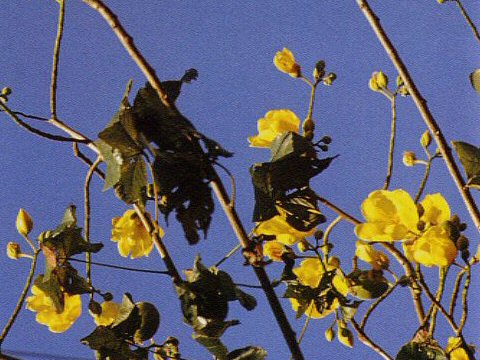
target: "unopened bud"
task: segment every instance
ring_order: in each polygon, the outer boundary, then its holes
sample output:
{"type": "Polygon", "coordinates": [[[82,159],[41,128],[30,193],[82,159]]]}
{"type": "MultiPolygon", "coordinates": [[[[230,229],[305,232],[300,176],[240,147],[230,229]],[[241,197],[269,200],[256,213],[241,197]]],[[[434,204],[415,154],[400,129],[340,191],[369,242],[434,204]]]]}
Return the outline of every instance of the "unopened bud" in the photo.
{"type": "Polygon", "coordinates": [[[430,145],[432,140],[431,135],[429,131],[430,130],[426,130],[422,135],[420,141],[421,146],[425,148],[426,148],[430,145]]]}
{"type": "Polygon", "coordinates": [[[318,61],[314,69],[313,74],[315,81],[319,81],[325,74],[325,63],[323,60],[319,60],[321,61],[318,61]]]}
{"type": "Polygon", "coordinates": [[[417,160],[415,152],[407,151],[405,152],[404,152],[402,160],[404,165],[408,167],[413,167],[416,163],[417,160]]]}
{"type": "Polygon", "coordinates": [[[348,347],[352,348],[354,344],[354,340],[353,333],[348,329],[346,324],[342,321],[338,321],[338,338],[339,342],[348,347]]]}
{"type": "Polygon", "coordinates": [[[314,131],[315,127],[315,124],[313,120],[311,119],[306,119],[303,123],[303,131],[306,132],[310,131],[314,131]]]}
{"type": "Polygon", "coordinates": [[[102,296],[104,300],[105,301],[112,301],[113,299],[113,295],[109,292],[105,293],[102,296]]]}
{"type": "Polygon", "coordinates": [[[335,268],[340,268],[340,259],[338,257],[334,256],[331,256],[328,261],[328,265],[329,265],[335,268]]]}
{"type": "Polygon", "coordinates": [[[16,220],[16,226],[17,230],[22,236],[26,237],[30,233],[33,228],[33,221],[29,214],[23,209],[20,209],[16,220]]]}
{"type": "Polygon", "coordinates": [[[102,309],[101,304],[96,301],[92,299],[92,300],[89,301],[88,307],[91,313],[95,315],[99,315],[102,313],[102,309]]]}
{"type": "Polygon", "coordinates": [[[7,245],[7,255],[10,259],[14,260],[18,260],[21,256],[22,255],[21,248],[19,244],[14,242],[9,242],[7,245]]]}
{"type": "Polygon", "coordinates": [[[455,243],[458,250],[462,251],[468,249],[469,245],[469,241],[468,238],[463,235],[460,235],[456,241],[455,243]]]}
{"type": "Polygon", "coordinates": [[[336,334],[332,327],[329,327],[325,332],[325,337],[328,342],[332,342],[334,339],[336,334]]]}
{"type": "Polygon", "coordinates": [[[338,76],[334,73],[329,73],[323,80],[324,85],[331,86],[336,79],[337,77],[338,76]]]}
{"type": "Polygon", "coordinates": [[[307,243],[309,242],[304,241],[300,241],[297,245],[299,251],[303,253],[303,252],[307,251],[310,247],[311,246],[307,243]]]}
{"type": "Polygon", "coordinates": [[[315,231],[314,236],[316,240],[321,240],[323,238],[324,234],[324,232],[320,229],[319,229],[315,231]]]}
{"type": "Polygon", "coordinates": [[[380,71],[381,72],[376,72],[372,73],[372,75],[370,79],[369,84],[370,89],[377,92],[388,87],[388,78],[384,73],[380,71]]]}
{"type": "Polygon", "coordinates": [[[426,223],[424,221],[420,220],[417,224],[417,228],[419,231],[423,231],[425,229],[426,223]]]}
{"type": "Polygon", "coordinates": [[[400,87],[404,85],[404,83],[403,79],[399,74],[396,79],[396,83],[398,87],[400,87]]]}
{"type": "Polygon", "coordinates": [[[8,97],[12,92],[11,88],[7,87],[3,87],[1,91],[1,95],[4,97],[8,97]]]}

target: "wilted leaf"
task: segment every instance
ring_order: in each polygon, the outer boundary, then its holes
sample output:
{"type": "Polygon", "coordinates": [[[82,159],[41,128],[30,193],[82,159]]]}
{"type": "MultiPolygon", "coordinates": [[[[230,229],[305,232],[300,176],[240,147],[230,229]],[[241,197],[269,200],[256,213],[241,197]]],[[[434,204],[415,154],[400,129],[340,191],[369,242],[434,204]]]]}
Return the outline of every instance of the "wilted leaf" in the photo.
{"type": "Polygon", "coordinates": [[[194,335],[194,339],[203,346],[213,355],[219,360],[228,360],[228,350],[218,337],[211,337],[200,335],[194,335]]]}
{"type": "Polygon", "coordinates": [[[444,352],[438,345],[421,343],[413,342],[413,341],[404,345],[396,356],[395,360],[448,360],[444,352]]]}
{"type": "Polygon", "coordinates": [[[452,142],[452,143],[466,173],[468,178],[467,185],[480,190],[480,149],[470,144],[463,142],[457,141],[459,142],[452,142]]]}
{"type": "Polygon", "coordinates": [[[358,298],[362,300],[367,300],[377,298],[384,294],[388,290],[389,286],[388,280],[383,276],[381,271],[371,270],[355,270],[347,276],[350,282],[349,293],[358,298]]]}

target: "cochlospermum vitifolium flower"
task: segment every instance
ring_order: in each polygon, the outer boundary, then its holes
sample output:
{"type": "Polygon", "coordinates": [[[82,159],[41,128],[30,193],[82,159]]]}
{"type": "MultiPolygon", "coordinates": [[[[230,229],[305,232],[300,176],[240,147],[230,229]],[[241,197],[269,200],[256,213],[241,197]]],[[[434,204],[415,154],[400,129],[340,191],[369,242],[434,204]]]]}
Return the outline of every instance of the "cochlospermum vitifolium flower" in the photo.
{"type": "Polygon", "coordinates": [[[288,109],[275,109],[267,112],[263,118],[259,119],[257,123],[258,127],[258,135],[253,136],[248,138],[251,147],[262,147],[269,148],[276,137],[288,131],[297,133],[299,132],[300,120],[294,112],[288,109]]]}
{"type": "Polygon", "coordinates": [[[293,77],[297,78],[301,76],[301,68],[299,64],[295,60],[293,53],[289,49],[285,48],[281,51],[277,52],[274,58],[274,63],[278,70],[288,74],[293,77]]]}

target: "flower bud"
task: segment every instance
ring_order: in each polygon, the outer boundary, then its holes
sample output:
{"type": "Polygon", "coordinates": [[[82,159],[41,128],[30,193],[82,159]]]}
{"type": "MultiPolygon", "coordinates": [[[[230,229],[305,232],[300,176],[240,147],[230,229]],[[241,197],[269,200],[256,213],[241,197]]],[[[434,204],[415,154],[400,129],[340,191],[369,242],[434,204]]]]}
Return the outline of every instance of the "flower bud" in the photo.
{"type": "Polygon", "coordinates": [[[313,120],[311,119],[306,119],[303,123],[302,127],[304,132],[312,131],[313,132],[315,128],[315,124],[313,120]]]}
{"type": "Polygon", "coordinates": [[[16,222],[16,226],[17,230],[22,236],[26,237],[30,233],[33,228],[33,221],[29,214],[23,209],[21,208],[17,216],[16,222]]]}
{"type": "Polygon", "coordinates": [[[344,321],[339,321],[338,324],[338,338],[339,342],[348,347],[352,348],[354,344],[354,339],[353,334],[347,327],[347,326],[344,321]]]}
{"type": "Polygon", "coordinates": [[[102,308],[101,304],[96,301],[92,299],[89,303],[88,306],[89,309],[92,314],[96,315],[100,315],[102,312],[102,308]]]}
{"type": "Polygon", "coordinates": [[[328,342],[332,342],[335,337],[335,332],[332,327],[329,327],[325,332],[325,337],[328,342]]]}
{"type": "Polygon", "coordinates": [[[317,241],[321,240],[323,238],[324,234],[324,232],[320,229],[319,229],[315,231],[314,236],[317,241]]]}
{"type": "Polygon", "coordinates": [[[429,131],[430,130],[426,130],[422,135],[420,141],[421,146],[425,148],[426,148],[430,145],[432,140],[431,135],[429,131]]]}
{"type": "Polygon", "coordinates": [[[7,87],[3,87],[1,91],[1,95],[4,97],[8,97],[12,92],[11,88],[7,87]]]}
{"type": "Polygon", "coordinates": [[[334,73],[329,73],[323,80],[324,85],[331,86],[336,79],[337,77],[338,76],[334,73]]]}
{"type": "Polygon", "coordinates": [[[277,52],[274,58],[274,65],[282,72],[286,73],[295,78],[301,77],[301,69],[299,64],[295,60],[294,56],[290,50],[285,48],[281,51],[277,52]]]}
{"type": "Polygon", "coordinates": [[[409,167],[413,167],[416,163],[417,160],[415,152],[407,151],[405,152],[404,152],[402,160],[405,166],[409,167]]]}
{"type": "Polygon", "coordinates": [[[398,87],[400,87],[404,85],[404,83],[403,79],[399,74],[396,79],[396,83],[398,87]]]}
{"type": "Polygon", "coordinates": [[[456,246],[458,250],[462,251],[468,249],[469,245],[469,241],[468,238],[463,235],[460,235],[456,241],[456,246]]]}
{"type": "Polygon", "coordinates": [[[325,63],[323,60],[319,60],[321,61],[318,61],[314,69],[313,74],[315,81],[319,81],[325,74],[325,63]]]}
{"type": "Polygon", "coordinates": [[[372,75],[370,79],[369,84],[370,89],[377,92],[388,87],[388,78],[384,73],[380,71],[381,72],[376,72],[372,73],[372,75]]]}
{"type": "Polygon", "coordinates": [[[109,292],[105,293],[102,296],[104,300],[104,301],[108,302],[106,301],[112,301],[113,299],[113,295],[109,292]]]}
{"type": "Polygon", "coordinates": [[[307,243],[309,242],[304,241],[300,241],[297,245],[299,251],[303,253],[303,252],[307,251],[310,247],[311,246],[307,243]]]}
{"type": "Polygon", "coordinates": [[[329,265],[335,268],[340,268],[340,259],[338,257],[334,256],[331,256],[328,261],[328,265],[329,265]]]}
{"type": "Polygon", "coordinates": [[[14,260],[18,260],[21,256],[22,252],[21,253],[21,248],[19,244],[14,242],[9,242],[7,245],[7,255],[10,259],[14,260]]]}

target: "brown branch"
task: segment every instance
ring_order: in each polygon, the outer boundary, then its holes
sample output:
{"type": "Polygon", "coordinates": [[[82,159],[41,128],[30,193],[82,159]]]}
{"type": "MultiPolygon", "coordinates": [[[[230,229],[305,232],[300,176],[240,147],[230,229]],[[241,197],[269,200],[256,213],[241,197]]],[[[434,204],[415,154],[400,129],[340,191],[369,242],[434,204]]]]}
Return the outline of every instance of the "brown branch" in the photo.
{"type": "Polygon", "coordinates": [[[57,0],[59,4],[59,15],[57,33],[54,49],[52,69],[51,77],[50,98],[50,103],[51,115],[53,119],[57,119],[56,94],[57,90],[58,68],[62,36],[63,38],[63,32],[65,16],[65,0],[57,0]]]}
{"type": "Polygon", "coordinates": [[[460,10],[467,23],[471,29],[473,33],[476,40],[480,43],[480,35],[475,25],[463,6],[460,0],[452,0],[456,3],[460,10]]]}
{"type": "Polygon", "coordinates": [[[433,136],[444,159],[448,169],[478,231],[480,231],[480,213],[476,204],[469,190],[465,185],[465,182],[453,157],[451,149],[429,109],[426,102],[417,88],[411,76],[393,44],[391,42],[380,23],[379,19],[371,8],[366,0],[356,0],[358,5],[365,16],[393,64],[404,81],[405,85],[413,99],[419,112],[428,128],[433,136]]]}
{"type": "MultiPolygon", "coordinates": [[[[88,5],[98,12],[110,26],[132,59],[143,73],[149,82],[156,91],[163,104],[173,112],[178,113],[178,110],[173,102],[169,99],[158,78],[155,71],[146,60],[135,45],[132,38],[126,31],[119,21],[116,15],[100,0],[82,0],[88,5]]],[[[305,359],[296,340],[296,336],[283,310],[266,272],[263,268],[253,266],[254,270],[265,293],[294,359],[299,360],[305,359]]],[[[214,180],[210,183],[239,241],[243,248],[250,248],[250,240],[240,221],[235,209],[231,206],[231,202],[227,193],[217,173],[212,167],[212,172],[214,180]]],[[[158,250],[162,252],[161,242],[157,242],[158,232],[155,232],[152,226],[147,223],[147,218],[141,216],[142,210],[137,206],[134,208],[141,218],[147,229],[154,236],[155,244],[158,250]]],[[[168,263],[169,257],[163,257],[168,269],[170,270],[168,263]]],[[[176,275],[172,274],[175,280],[176,275]]]]}
{"type": "Polygon", "coordinates": [[[390,184],[391,179],[393,171],[394,157],[394,153],[396,133],[396,121],[397,117],[396,108],[396,94],[390,97],[392,118],[391,123],[391,129],[389,145],[388,162],[387,169],[387,173],[383,189],[387,190],[390,184]]]}
{"type": "Polygon", "coordinates": [[[391,356],[384,351],[380,346],[373,342],[360,327],[357,322],[353,319],[352,318],[351,322],[355,330],[360,341],[364,344],[369,347],[377,353],[384,359],[389,360],[394,360],[391,356]]]}

